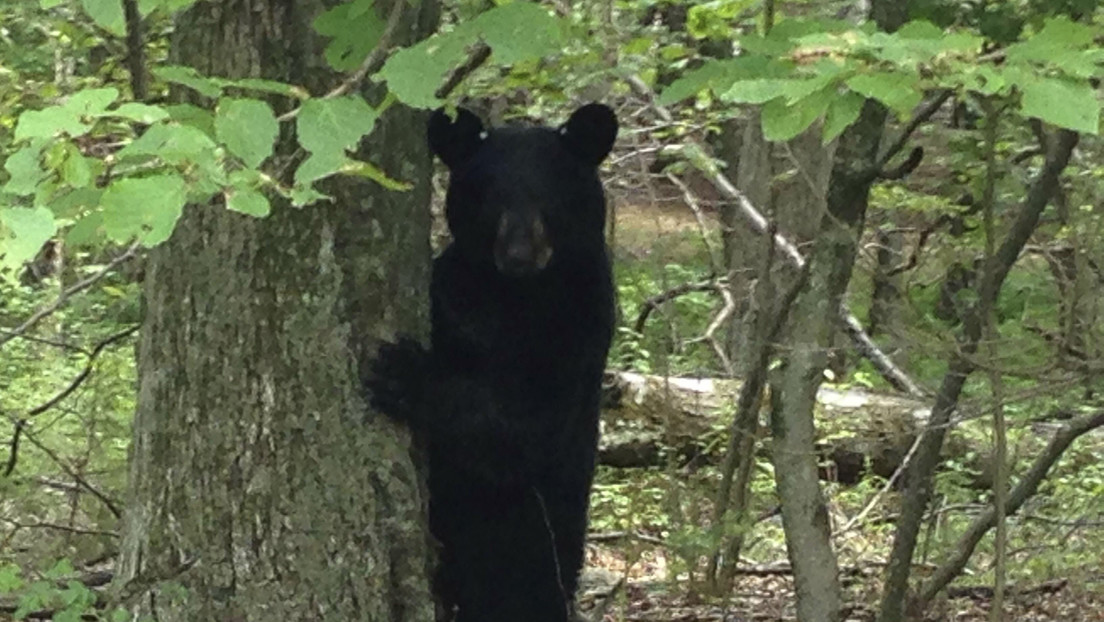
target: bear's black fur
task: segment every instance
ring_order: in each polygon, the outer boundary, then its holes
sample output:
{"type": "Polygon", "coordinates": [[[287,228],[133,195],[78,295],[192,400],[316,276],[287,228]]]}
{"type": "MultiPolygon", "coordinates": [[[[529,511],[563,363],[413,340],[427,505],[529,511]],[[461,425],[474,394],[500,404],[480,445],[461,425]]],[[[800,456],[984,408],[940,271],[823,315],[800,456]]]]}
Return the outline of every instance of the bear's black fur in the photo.
{"type": "Polygon", "coordinates": [[[451,170],[445,209],[453,241],[434,263],[431,288],[432,344],[428,353],[410,339],[382,347],[368,382],[372,401],[381,411],[409,423],[427,444],[429,460],[430,528],[443,547],[434,588],[448,612],[455,608],[457,622],[565,622],[572,614],[573,598],[583,558],[588,499],[596,455],[601,380],[614,325],[614,289],[604,237],[605,200],[596,169],[612,148],[618,126],[611,109],[592,103],[577,110],[563,126],[485,129],[473,114],[461,109],[455,122],[439,110],[429,122],[428,137],[433,150],[451,170]]]}

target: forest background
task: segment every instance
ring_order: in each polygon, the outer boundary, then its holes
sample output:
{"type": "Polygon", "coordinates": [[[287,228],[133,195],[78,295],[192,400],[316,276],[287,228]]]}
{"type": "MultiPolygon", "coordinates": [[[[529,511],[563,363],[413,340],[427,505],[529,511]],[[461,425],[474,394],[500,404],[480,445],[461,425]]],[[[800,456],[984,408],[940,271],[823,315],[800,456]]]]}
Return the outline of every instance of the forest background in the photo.
{"type": "Polygon", "coordinates": [[[432,620],[417,462],[405,431],[366,411],[357,371],[396,333],[426,334],[429,258],[448,236],[440,215],[442,170],[432,168],[424,142],[425,110],[463,102],[493,122],[560,122],[579,103],[600,100],[617,109],[623,130],[604,168],[621,324],[611,356],[581,614],[592,620],[1098,619],[1104,608],[1104,447],[1101,211],[1104,207],[1100,80],[1104,75],[1104,11],[1095,0],[907,1],[604,0],[599,2],[108,0],[5,0],[0,15],[0,425],[0,619],[432,620]]]}

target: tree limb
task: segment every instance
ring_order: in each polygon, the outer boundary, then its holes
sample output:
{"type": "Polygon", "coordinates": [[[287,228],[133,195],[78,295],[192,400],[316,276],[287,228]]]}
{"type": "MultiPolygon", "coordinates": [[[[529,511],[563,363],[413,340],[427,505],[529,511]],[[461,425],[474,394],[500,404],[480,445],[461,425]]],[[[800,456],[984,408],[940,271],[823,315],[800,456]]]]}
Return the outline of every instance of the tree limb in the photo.
{"type": "Polygon", "coordinates": [[[945,90],[940,92],[922,108],[910,121],[894,141],[878,159],[875,166],[876,173],[880,173],[892,158],[902,151],[914,132],[929,119],[949,100],[953,93],[951,90],[945,90]]]}
{"type": "MultiPolygon", "coordinates": [[[[927,394],[899,368],[891,363],[891,359],[880,349],[866,333],[858,319],[850,311],[845,304],[839,310],[841,320],[848,329],[847,333],[856,344],[858,350],[869,359],[877,371],[893,386],[914,396],[921,397],[927,394]]],[[[706,162],[704,172],[709,180],[723,196],[736,203],[739,213],[756,233],[765,234],[769,229],[769,223],[762,214],[715,165],[706,162]]],[[[630,76],[628,80],[629,85],[643,98],[658,117],[666,123],[676,123],[673,115],[656,101],[655,92],[637,76],[630,76]]],[[[795,268],[802,269],[807,261],[800,250],[784,236],[776,233],[773,241],[795,268]]],[[[689,142],[697,151],[706,152],[698,143],[689,142]]]]}
{"type": "Polygon", "coordinates": [[[933,405],[932,412],[919,449],[906,474],[901,516],[888,563],[878,622],[897,622],[904,619],[909,576],[922,518],[930,497],[932,479],[951,417],[957,408],[960,395],[967,378],[976,368],[973,358],[981,338],[983,320],[990,311],[1010,270],[1035,229],[1042,213],[1059,186],[1061,173],[1067,165],[1080,136],[1067,130],[1060,130],[1048,151],[1045,165],[1035,178],[1008,232],[994,255],[986,262],[977,291],[977,302],[968,309],[963,320],[963,332],[959,339],[959,351],[953,354],[933,405]]]}
{"type": "MultiPolygon", "coordinates": [[[[1077,438],[1104,425],[1104,411],[1072,420],[1061,427],[1011,492],[1005,505],[1005,515],[1012,515],[1020,509],[1026,500],[1035,493],[1051,468],[1077,438]]],[[[953,553],[931,576],[920,591],[919,600],[921,606],[926,605],[955,578],[961,573],[979,542],[996,523],[997,514],[995,506],[990,505],[983,514],[977,516],[955,546],[951,547],[953,553]]]]}

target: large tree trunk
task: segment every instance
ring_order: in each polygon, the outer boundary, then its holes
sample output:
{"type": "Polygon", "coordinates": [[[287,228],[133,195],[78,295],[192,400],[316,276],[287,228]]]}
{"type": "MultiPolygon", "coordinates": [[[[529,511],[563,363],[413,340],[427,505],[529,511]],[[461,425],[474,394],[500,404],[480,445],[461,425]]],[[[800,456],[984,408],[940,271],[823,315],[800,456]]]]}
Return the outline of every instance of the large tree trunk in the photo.
{"type": "MultiPolygon", "coordinates": [[[[408,434],[366,410],[358,378],[359,354],[372,352],[379,339],[398,333],[426,334],[428,323],[430,157],[424,144],[423,115],[396,105],[383,116],[367,147],[373,162],[414,185],[414,191],[394,194],[368,182],[342,180],[329,187],[338,200],[297,210],[275,201],[270,218],[254,219],[229,212],[220,205],[190,205],[169,242],[151,252],[145,287],[145,319],[139,349],[139,396],[131,460],[130,491],[117,586],[135,612],[164,622],[203,620],[326,620],[427,621],[434,615],[426,579],[427,541],[424,535],[418,477],[410,459],[408,434]]],[[[304,84],[319,94],[332,84],[310,25],[324,3],[281,0],[199,2],[179,18],[173,43],[173,61],[218,76],[256,76],[304,84]]],[[[408,10],[397,43],[425,35],[435,25],[435,3],[427,0],[408,10]]]]}

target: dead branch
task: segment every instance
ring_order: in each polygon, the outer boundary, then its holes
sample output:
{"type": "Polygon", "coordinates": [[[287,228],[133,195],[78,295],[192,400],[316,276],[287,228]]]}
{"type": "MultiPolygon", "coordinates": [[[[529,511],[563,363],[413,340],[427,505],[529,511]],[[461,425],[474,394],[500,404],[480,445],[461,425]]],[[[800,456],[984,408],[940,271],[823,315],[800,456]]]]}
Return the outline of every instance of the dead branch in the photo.
{"type": "Polygon", "coordinates": [[[644,327],[651,313],[664,304],[689,293],[708,291],[716,291],[723,286],[723,281],[714,279],[682,284],[653,296],[645,300],[633,326],[633,330],[638,334],[643,334],[644,327]]]}
{"type": "Polygon", "coordinates": [[[683,181],[675,175],[668,172],[665,177],[682,192],[686,203],[694,214],[703,243],[709,255],[712,270],[714,274],[722,274],[722,263],[720,255],[708,236],[704,215],[697,197],[683,181]]]}
{"type": "Polygon", "coordinates": [[[79,473],[70,466],[54,451],[37,439],[37,437],[25,429],[25,424],[21,425],[19,419],[11,415],[4,415],[14,426],[24,428],[21,435],[29,442],[41,451],[78,484],[103,503],[108,510],[118,519],[123,516],[118,503],[92,485],[79,473]]]}

